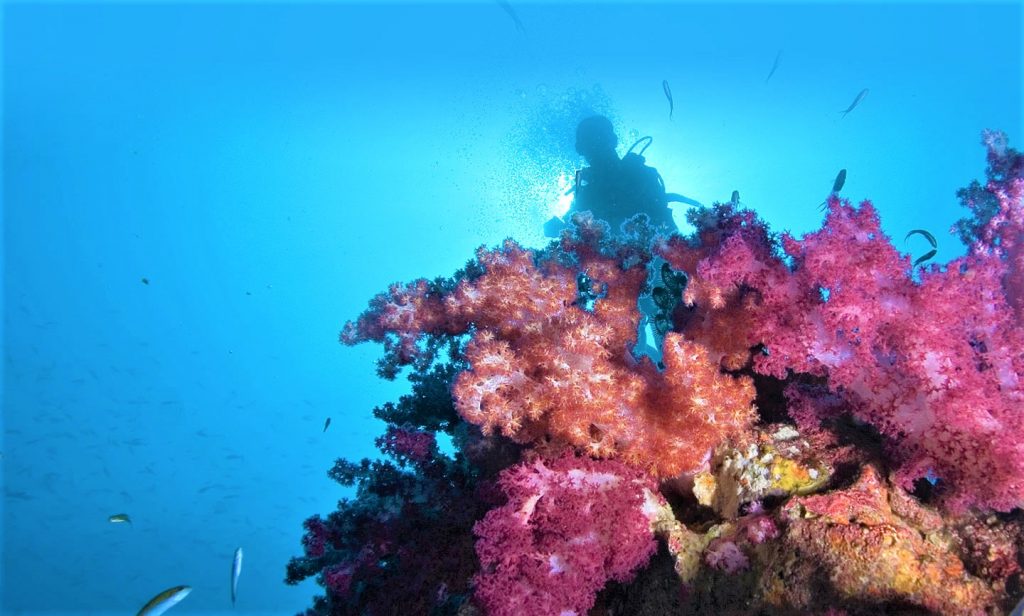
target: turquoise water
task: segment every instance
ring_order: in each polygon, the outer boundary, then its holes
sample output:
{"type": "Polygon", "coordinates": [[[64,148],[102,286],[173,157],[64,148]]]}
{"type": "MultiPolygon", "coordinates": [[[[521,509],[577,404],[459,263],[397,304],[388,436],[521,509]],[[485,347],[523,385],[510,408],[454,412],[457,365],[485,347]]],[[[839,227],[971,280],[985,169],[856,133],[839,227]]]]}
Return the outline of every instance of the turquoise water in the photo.
{"type": "Polygon", "coordinates": [[[181,583],[194,588],[174,613],[230,611],[229,570],[236,546],[246,553],[235,613],[295,613],[319,590],[311,581],[293,588],[282,583],[288,558],[301,552],[302,519],[330,511],[345,492],[325,476],[335,458],[375,456],[373,408],[406,390],[374,376],[378,348],[338,346],[337,331],[392,281],[452,274],[481,246],[510,237],[540,247],[542,222],[566,207],[559,190],[581,162],[571,148],[577,120],[596,111],[613,117],[623,145],[650,134],[647,161],[661,171],[669,190],[706,203],[728,200],[734,189],[777,230],[811,231],[839,168],[849,169],[843,196],[873,199],[891,236],[915,256],[928,249],[921,237],[901,240],[911,228],[929,228],[939,239],[938,261],[962,255],[962,245],[945,231],[962,214],[953,192],[984,173],[981,129],[1002,129],[1021,147],[1021,9],[1020,3],[796,4],[511,4],[523,28],[498,4],[156,5],[7,4],[3,7],[4,357],[3,386],[3,559],[0,612],[133,614],[155,593],[181,583]],[[107,523],[116,512],[130,514],[132,526],[107,523]],[[866,87],[870,92],[848,115],[840,115],[866,87]],[[661,81],[672,84],[672,119],[661,81]]]}

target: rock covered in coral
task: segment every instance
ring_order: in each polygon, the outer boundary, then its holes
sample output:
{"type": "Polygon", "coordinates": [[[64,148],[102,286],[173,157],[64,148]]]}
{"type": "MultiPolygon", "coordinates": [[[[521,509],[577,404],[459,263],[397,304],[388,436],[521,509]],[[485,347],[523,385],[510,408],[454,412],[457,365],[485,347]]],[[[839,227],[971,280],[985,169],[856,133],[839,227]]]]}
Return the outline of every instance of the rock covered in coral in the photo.
{"type": "Polygon", "coordinates": [[[289,582],[315,577],[325,592],[307,613],[311,616],[410,614],[580,614],[858,615],[879,614],[1004,614],[1024,592],[1024,447],[1018,437],[1024,428],[1024,241],[1024,170],[1020,155],[995,133],[987,135],[990,180],[961,194],[975,218],[960,227],[972,242],[967,257],[917,271],[884,235],[874,206],[832,199],[823,228],[802,238],[776,237],[754,213],[729,202],[693,212],[694,236],[658,237],[638,219],[620,236],[585,215],[547,249],[535,252],[510,241],[495,249],[480,248],[474,261],[452,278],[394,285],[341,333],[343,343],[374,341],[385,345],[379,374],[390,379],[409,366],[413,393],[374,411],[388,426],[378,443],[384,460],[338,461],[329,475],[358,492],[329,515],[307,519],[302,554],[288,565],[289,582]],[[643,303],[657,277],[656,255],[678,276],[655,297],[663,366],[633,354],[643,303]]]}
{"type": "Polygon", "coordinates": [[[776,426],[772,431],[758,430],[745,444],[722,446],[712,459],[709,470],[698,473],[695,478],[694,493],[700,504],[711,507],[721,516],[731,519],[738,515],[741,505],[760,501],[767,497],[776,497],[813,492],[827,483],[831,472],[827,465],[816,459],[808,441],[801,439],[799,433],[790,426],[776,426]]]}
{"type": "Polygon", "coordinates": [[[948,549],[949,533],[945,528],[918,527],[913,522],[914,516],[900,517],[890,505],[892,494],[900,488],[886,485],[873,468],[866,467],[853,486],[824,494],[793,498],[779,512],[785,528],[778,547],[776,564],[765,572],[764,602],[780,607],[808,609],[821,604],[821,594],[828,594],[837,605],[858,604],[895,607],[903,605],[916,606],[937,614],[983,614],[995,601],[995,595],[984,580],[970,574],[956,553],[948,549]]]}

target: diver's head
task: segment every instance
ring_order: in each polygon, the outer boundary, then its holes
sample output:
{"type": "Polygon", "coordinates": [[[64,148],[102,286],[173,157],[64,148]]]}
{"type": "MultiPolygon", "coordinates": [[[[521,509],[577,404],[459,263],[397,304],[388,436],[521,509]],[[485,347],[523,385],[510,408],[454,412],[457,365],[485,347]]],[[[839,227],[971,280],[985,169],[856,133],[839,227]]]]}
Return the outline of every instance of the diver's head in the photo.
{"type": "Polygon", "coordinates": [[[576,135],[576,151],[583,156],[592,164],[613,157],[617,158],[615,151],[618,141],[610,120],[604,116],[596,115],[583,119],[578,125],[576,135]]]}

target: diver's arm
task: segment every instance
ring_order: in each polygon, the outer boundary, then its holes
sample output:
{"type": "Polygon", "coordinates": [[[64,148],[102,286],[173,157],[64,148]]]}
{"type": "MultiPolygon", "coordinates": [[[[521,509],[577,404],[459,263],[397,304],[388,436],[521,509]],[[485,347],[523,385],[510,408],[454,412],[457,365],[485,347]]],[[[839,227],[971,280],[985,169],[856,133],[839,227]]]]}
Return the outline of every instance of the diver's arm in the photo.
{"type": "Polygon", "coordinates": [[[666,197],[668,202],[677,202],[699,207],[704,207],[701,203],[695,200],[681,195],[677,193],[666,193],[666,197]]]}
{"type": "Polygon", "coordinates": [[[562,230],[568,226],[564,219],[557,217],[553,217],[545,223],[543,228],[545,237],[550,238],[556,238],[560,236],[562,230]]]}

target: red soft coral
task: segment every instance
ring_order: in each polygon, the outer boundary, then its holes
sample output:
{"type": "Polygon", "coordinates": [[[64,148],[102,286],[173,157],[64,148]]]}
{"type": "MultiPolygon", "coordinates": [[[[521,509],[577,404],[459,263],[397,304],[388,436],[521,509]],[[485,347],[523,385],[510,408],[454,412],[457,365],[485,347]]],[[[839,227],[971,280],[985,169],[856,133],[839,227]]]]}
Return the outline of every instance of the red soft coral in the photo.
{"type": "Polygon", "coordinates": [[[597,592],[610,580],[625,582],[650,559],[656,548],[651,518],[657,498],[654,480],[615,461],[596,461],[568,455],[552,461],[520,464],[503,472],[499,482],[508,499],[507,504],[489,512],[474,528],[482,571],[475,577],[477,603],[491,616],[527,614],[550,615],[585,614],[593,605],[597,592]]]}

